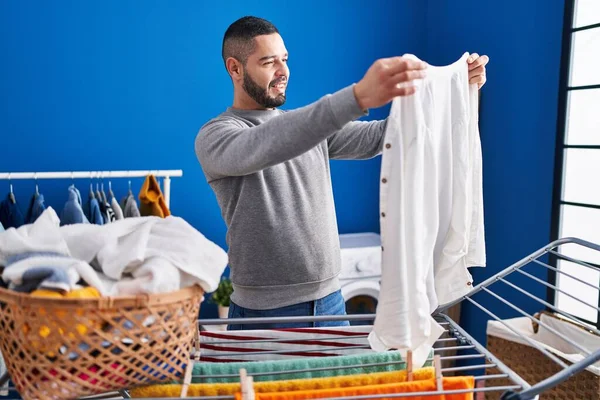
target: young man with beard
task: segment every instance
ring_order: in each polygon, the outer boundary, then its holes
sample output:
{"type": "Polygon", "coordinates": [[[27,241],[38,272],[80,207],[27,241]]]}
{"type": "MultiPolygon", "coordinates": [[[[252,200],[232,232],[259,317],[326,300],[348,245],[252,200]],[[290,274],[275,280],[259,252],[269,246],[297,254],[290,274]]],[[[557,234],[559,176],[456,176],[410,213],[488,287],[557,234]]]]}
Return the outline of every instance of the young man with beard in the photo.
{"type": "MultiPolygon", "coordinates": [[[[288,53],[276,27],[264,19],[245,16],[229,26],[223,38],[222,56],[234,89],[233,105],[201,127],[195,142],[195,151],[208,183],[214,191],[228,229],[227,236],[233,291],[229,313],[229,318],[329,315],[345,315],[345,304],[338,279],[341,265],[339,239],[329,169],[329,159],[365,159],[377,156],[382,150],[386,121],[355,121],[370,109],[383,106],[399,96],[411,96],[416,90],[410,82],[425,77],[427,64],[397,56],[375,61],[361,80],[302,108],[290,111],[279,110],[286,100],[286,88],[290,73],[287,63],[288,53]]],[[[230,325],[229,329],[264,329],[286,327],[348,325],[344,322],[230,325]]],[[[486,57],[472,54],[469,67],[470,83],[485,84],[486,57]]]]}

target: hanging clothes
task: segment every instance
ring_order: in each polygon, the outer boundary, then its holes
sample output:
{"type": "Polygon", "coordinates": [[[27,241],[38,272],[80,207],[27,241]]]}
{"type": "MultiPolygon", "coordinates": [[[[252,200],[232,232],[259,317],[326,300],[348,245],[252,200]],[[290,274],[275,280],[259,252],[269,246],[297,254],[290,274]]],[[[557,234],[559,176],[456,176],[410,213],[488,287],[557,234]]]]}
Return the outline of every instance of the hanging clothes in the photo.
{"type": "Polygon", "coordinates": [[[7,229],[12,227],[17,228],[25,224],[25,220],[23,215],[13,194],[10,192],[6,199],[0,202],[0,223],[7,229]]]}
{"type": "Polygon", "coordinates": [[[139,192],[140,208],[140,212],[141,216],[157,216],[163,218],[171,215],[170,211],[167,206],[160,188],[159,184],[154,175],[148,175],[145,180],[139,192]]]}
{"type": "Polygon", "coordinates": [[[26,215],[25,219],[25,223],[28,224],[32,223],[43,213],[46,208],[44,202],[44,196],[36,191],[33,195],[32,195],[26,215]]]}
{"type": "Polygon", "coordinates": [[[121,204],[123,212],[124,218],[131,218],[140,217],[141,215],[138,207],[137,202],[133,194],[130,192],[126,197],[122,199],[121,204]]]}
{"type": "Polygon", "coordinates": [[[87,203],[86,202],[84,213],[88,219],[91,224],[104,225],[104,220],[101,213],[100,206],[93,192],[94,191],[90,191],[87,203]]]}
{"type": "Polygon", "coordinates": [[[103,209],[103,215],[105,223],[111,223],[117,220],[114,211],[109,203],[106,195],[103,188],[101,189],[99,201],[101,202],[101,209],[103,209]]]}
{"type": "Polygon", "coordinates": [[[114,212],[115,220],[120,220],[124,219],[124,215],[122,210],[112,191],[111,191],[109,195],[110,199],[110,204],[111,208],[114,212]]]}
{"type": "Polygon", "coordinates": [[[400,97],[393,101],[385,133],[380,182],[380,216],[382,247],[382,283],[376,318],[369,340],[373,350],[397,349],[413,351],[414,369],[421,366],[433,344],[443,331],[442,327],[431,317],[431,313],[440,305],[457,299],[472,290],[472,278],[467,267],[485,266],[485,245],[484,241],[481,157],[481,147],[478,128],[477,85],[469,85],[467,60],[468,54],[464,54],[458,61],[447,67],[428,66],[427,78],[418,82],[420,86],[414,96],[400,97]]]}
{"type": "Polygon", "coordinates": [[[85,214],[83,210],[81,196],[79,191],[73,184],[68,188],[69,194],[69,199],[65,204],[60,217],[60,224],[61,226],[73,224],[84,223],[90,223],[85,214]]]}

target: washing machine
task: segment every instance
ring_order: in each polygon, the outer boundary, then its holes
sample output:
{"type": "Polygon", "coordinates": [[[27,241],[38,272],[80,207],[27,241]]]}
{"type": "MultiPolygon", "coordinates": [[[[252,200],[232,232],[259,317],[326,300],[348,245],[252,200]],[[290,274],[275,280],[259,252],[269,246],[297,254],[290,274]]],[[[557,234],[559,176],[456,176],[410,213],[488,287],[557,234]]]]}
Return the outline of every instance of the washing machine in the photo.
{"type": "MultiPolygon", "coordinates": [[[[341,290],[345,301],[347,314],[375,314],[380,291],[381,269],[381,242],[380,235],[376,233],[366,232],[360,233],[341,234],[340,239],[342,267],[340,275],[341,290]]],[[[373,321],[351,321],[353,325],[371,324],[373,321]]]]}

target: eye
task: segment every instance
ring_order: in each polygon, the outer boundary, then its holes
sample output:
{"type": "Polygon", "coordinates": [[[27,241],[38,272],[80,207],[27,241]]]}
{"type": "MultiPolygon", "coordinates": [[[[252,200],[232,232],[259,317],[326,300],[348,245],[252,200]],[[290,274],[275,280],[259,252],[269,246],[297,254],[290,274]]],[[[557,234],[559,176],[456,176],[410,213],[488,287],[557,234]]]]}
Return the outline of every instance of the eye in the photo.
{"type": "Polygon", "coordinates": [[[285,58],[281,60],[285,63],[287,63],[288,59],[286,58],[285,58]]]}
{"type": "Polygon", "coordinates": [[[264,66],[269,65],[275,63],[272,61],[268,61],[263,64],[264,66]]]}

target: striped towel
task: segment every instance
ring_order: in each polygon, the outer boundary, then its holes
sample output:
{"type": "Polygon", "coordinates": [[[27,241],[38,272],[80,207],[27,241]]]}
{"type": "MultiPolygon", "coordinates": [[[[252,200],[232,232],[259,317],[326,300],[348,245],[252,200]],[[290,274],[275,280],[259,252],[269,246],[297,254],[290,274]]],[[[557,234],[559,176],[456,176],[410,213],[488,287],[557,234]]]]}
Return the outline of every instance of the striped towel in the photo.
{"type": "Polygon", "coordinates": [[[211,331],[200,331],[200,361],[207,362],[232,362],[278,360],[294,358],[339,356],[369,353],[373,352],[368,342],[367,337],[373,326],[360,325],[356,326],[321,328],[292,328],[273,330],[248,330],[219,332],[211,331]]]}

